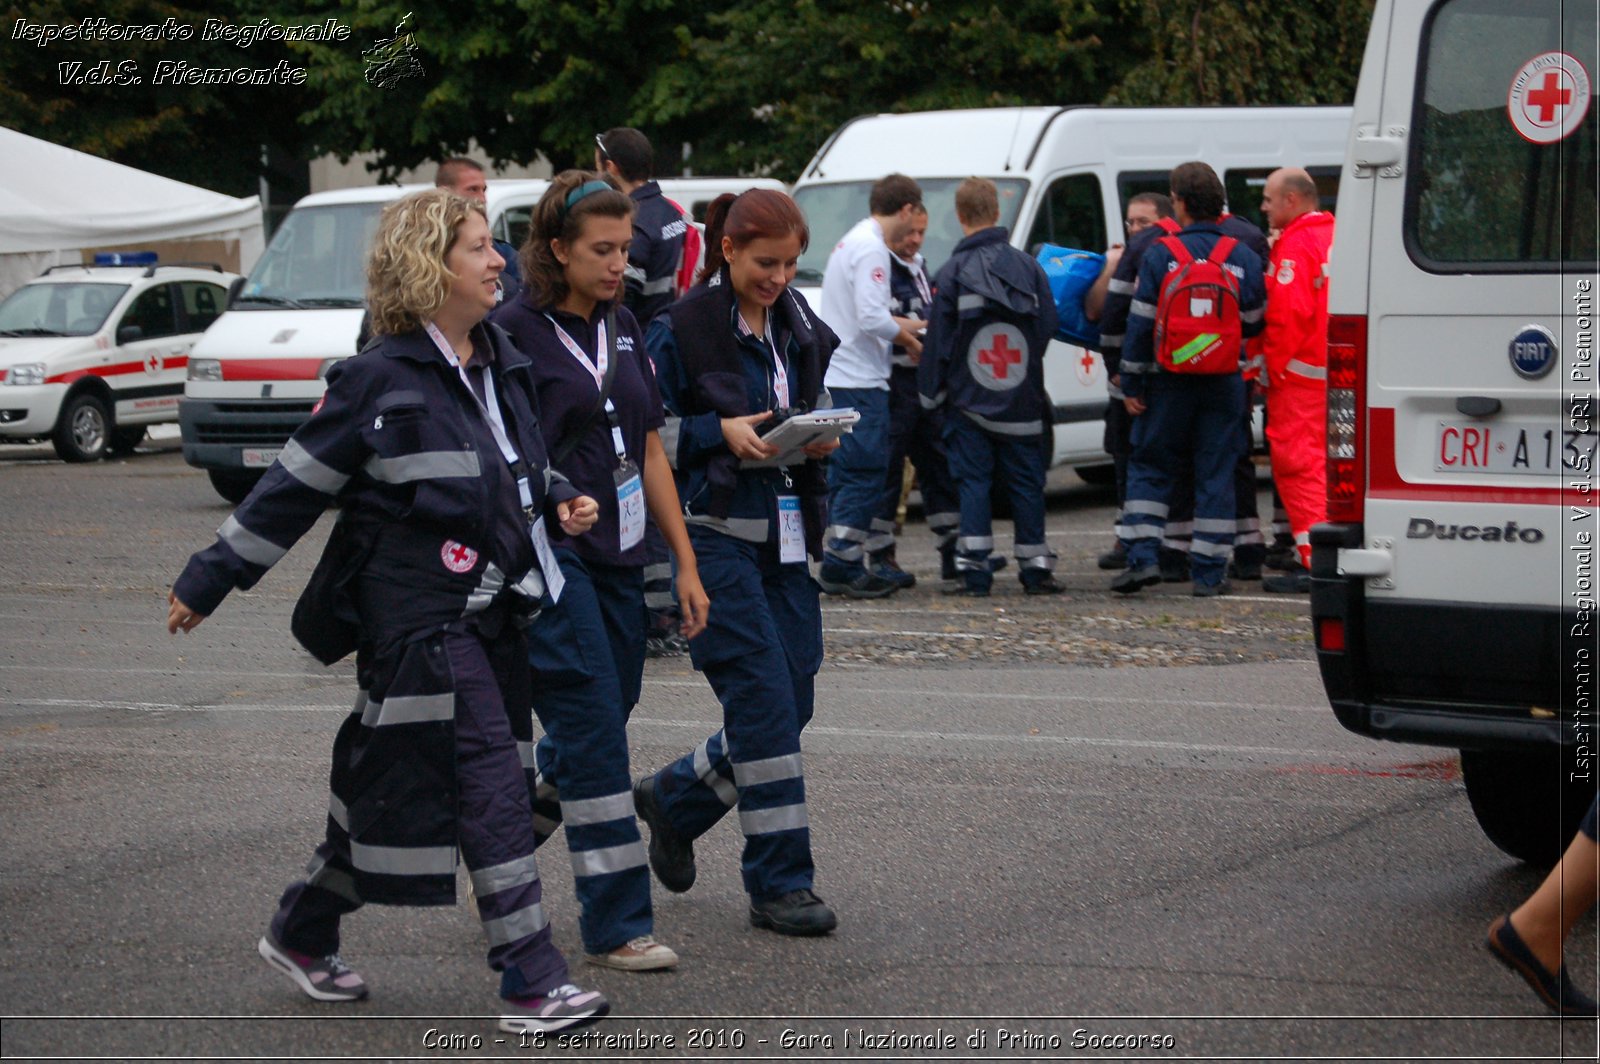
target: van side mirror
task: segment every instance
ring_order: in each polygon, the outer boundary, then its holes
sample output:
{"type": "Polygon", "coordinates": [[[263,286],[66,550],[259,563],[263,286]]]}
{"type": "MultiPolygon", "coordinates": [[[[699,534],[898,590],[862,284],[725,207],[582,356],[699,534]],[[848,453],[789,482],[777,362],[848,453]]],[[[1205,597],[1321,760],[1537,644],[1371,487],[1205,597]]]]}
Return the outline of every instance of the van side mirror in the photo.
{"type": "Polygon", "coordinates": [[[235,301],[242,290],[247,279],[241,276],[234,279],[230,284],[227,291],[227,297],[225,306],[230,310],[233,306],[235,301]]]}
{"type": "Polygon", "coordinates": [[[123,325],[116,331],[116,341],[118,346],[137,341],[143,337],[143,331],[141,327],[136,325],[123,325]]]}

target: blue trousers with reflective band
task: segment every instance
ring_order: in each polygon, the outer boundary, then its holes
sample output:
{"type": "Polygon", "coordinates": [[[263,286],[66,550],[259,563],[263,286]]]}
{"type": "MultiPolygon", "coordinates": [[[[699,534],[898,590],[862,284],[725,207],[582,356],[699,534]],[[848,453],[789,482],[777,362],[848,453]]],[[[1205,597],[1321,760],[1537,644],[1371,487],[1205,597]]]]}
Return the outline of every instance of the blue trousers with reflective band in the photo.
{"type": "MultiPolygon", "coordinates": [[[[472,632],[445,632],[441,638],[455,688],[454,730],[459,848],[473,883],[488,946],[488,966],[522,985],[539,991],[569,982],[566,960],[554,945],[542,904],[542,888],[534,855],[536,845],[530,811],[528,781],[507,714],[507,706],[528,705],[527,671],[518,659],[526,655],[526,644],[516,631],[509,628],[492,641],[472,632]]],[[[339,951],[339,919],[362,906],[351,879],[350,841],[346,826],[330,810],[326,837],[307,868],[307,878],[287,888],[271,925],[275,935],[287,948],[319,957],[339,951]]],[[[425,654],[428,640],[403,644],[399,654],[425,654]]],[[[394,687],[381,691],[375,684],[371,696],[380,700],[406,694],[394,687]]],[[[380,674],[407,675],[404,660],[394,669],[377,668],[380,674]]]]}
{"type": "MultiPolygon", "coordinates": [[[[1241,428],[1242,435],[1233,475],[1236,525],[1232,556],[1240,564],[1260,564],[1265,557],[1266,549],[1260,523],[1257,493],[1257,470],[1250,454],[1253,433],[1248,403],[1241,428]]],[[[1180,465],[1175,474],[1161,546],[1164,551],[1177,551],[1188,556],[1192,545],[1195,515],[1194,472],[1188,465],[1180,465]]]]}
{"type": "Polygon", "coordinates": [[[702,835],[736,805],[745,839],[742,868],[745,890],[754,898],[768,898],[813,885],[813,869],[799,734],[811,719],[814,706],[814,679],[823,659],[819,590],[803,563],[780,564],[775,539],[760,545],[692,525],[690,531],[704,587],[714,603],[706,631],[689,642],[693,665],[705,674],[723,707],[724,727],[656,776],[659,807],[677,832],[689,840],[702,835]]]}
{"type": "Polygon", "coordinates": [[[533,824],[541,843],[564,822],[580,908],[580,929],[586,953],[605,953],[653,930],[646,854],[635,819],[625,725],[641,690],[646,622],[641,569],[588,563],[566,547],[555,550],[567,584],[557,605],[540,613],[528,631],[534,709],[546,734],[536,744],[533,824]]]}
{"type": "Polygon", "coordinates": [[[951,410],[945,419],[945,442],[949,465],[960,498],[960,522],[956,558],[957,569],[966,586],[978,588],[992,587],[993,578],[988,559],[993,550],[991,490],[996,478],[1006,487],[1011,503],[1020,578],[1024,584],[1048,579],[1056,558],[1048,548],[1045,535],[1045,461],[1038,434],[1011,437],[986,431],[957,410],[951,410]]]}
{"type": "Polygon", "coordinates": [[[853,407],[861,416],[853,431],[841,437],[840,446],[828,459],[829,523],[825,538],[823,564],[830,579],[847,579],[865,570],[864,554],[872,523],[882,501],[888,456],[889,414],[889,391],[882,389],[840,389],[830,392],[835,408],[853,407]]]}
{"type": "Polygon", "coordinates": [[[1191,550],[1191,571],[1195,585],[1212,586],[1222,581],[1238,525],[1234,475],[1244,439],[1241,429],[1245,398],[1244,384],[1238,374],[1190,375],[1159,373],[1151,376],[1144,397],[1149,409],[1134,419],[1124,524],[1128,541],[1129,568],[1156,566],[1175,487],[1186,469],[1192,473],[1194,484],[1194,529],[1191,550]]]}
{"type": "Polygon", "coordinates": [[[901,496],[904,462],[909,457],[915,470],[926,522],[941,549],[955,538],[959,519],[957,494],[948,469],[943,438],[944,409],[924,410],[917,387],[915,368],[895,367],[890,377],[888,454],[882,499],[872,522],[866,549],[872,553],[894,545],[894,526],[901,496]]]}

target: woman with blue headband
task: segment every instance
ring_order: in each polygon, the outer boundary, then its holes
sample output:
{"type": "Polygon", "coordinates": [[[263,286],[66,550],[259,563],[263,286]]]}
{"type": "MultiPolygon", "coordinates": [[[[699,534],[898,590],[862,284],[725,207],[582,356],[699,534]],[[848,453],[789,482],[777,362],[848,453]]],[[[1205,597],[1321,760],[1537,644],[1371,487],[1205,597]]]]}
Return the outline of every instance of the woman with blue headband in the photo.
{"type": "Polygon", "coordinates": [[[581,914],[583,945],[592,964],[636,972],[673,967],[678,955],[654,940],[646,852],[640,838],[630,781],[625,724],[641,692],[647,621],[643,590],[645,514],[653,517],[677,559],[677,587],[687,638],[704,629],[708,607],[659,431],[666,419],[639,325],[621,301],[632,231],[633,201],[591,172],[571,170],[557,176],[537,206],[521,254],[527,288],[492,317],[532,361],[542,429],[553,467],[601,504],[599,520],[583,537],[551,537],[566,585],[559,608],[539,616],[529,633],[537,712],[546,733],[533,752],[539,778],[533,809],[536,833],[542,841],[564,822],[581,914]]]}

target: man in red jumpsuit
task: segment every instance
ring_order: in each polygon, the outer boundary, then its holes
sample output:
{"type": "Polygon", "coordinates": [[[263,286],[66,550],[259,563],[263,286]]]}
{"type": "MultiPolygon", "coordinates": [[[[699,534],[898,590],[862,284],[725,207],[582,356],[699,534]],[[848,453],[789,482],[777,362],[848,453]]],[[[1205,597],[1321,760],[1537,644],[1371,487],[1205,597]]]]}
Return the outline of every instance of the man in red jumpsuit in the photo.
{"type": "Polygon", "coordinates": [[[1268,176],[1261,207],[1271,228],[1277,232],[1266,273],[1266,300],[1264,340],[1267,407],[1267,435],[1275,481],[1286,508],[1299,557],[1299,566],[1284,574],[1263,580],[1264,591],[1283,593],[1309,593],[1310,527],[1326,518],[1326,415],[1328,302],[1327,262],[1334,231],[1334,216],[1319,209],[1317,185],[1303,168],[1282,168],[1268,176]]]}

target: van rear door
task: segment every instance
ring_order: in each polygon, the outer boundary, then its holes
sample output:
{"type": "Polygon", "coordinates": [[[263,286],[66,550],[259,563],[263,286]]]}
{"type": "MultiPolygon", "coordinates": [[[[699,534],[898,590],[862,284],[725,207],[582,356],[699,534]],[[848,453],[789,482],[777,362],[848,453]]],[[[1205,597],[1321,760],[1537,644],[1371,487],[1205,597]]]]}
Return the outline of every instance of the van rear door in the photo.
{"type": "MultiPolygon", "coordinates": [[[[1417,20],[1416,7],[1397,3],[1387,43],[1380,122],[1358,112],[1356,160],[1374,164],[1353,173],[1373,202],[1371,234],[1350,233],[1352,247],[1370,240],[1366,276],[1341,267],[1336,236],[1334,307],[1358,305],[1337,284],[1365,284],[1366,321],[1343,320],[1344,339],[1365,347],[1365,547],[1389,556],[1388,571],[1367,579],[1365,639],[1373,690],[1388,698],[1528,703],[1530,675],[1555,662],[1564,615],[1571,620],[1577,529],[1593,529],[1593,503],[1595,362],[1592,325],[1596,246],[1596,108],[1589,106],[1588,78],[1596,69],[1596,5],[1546,0],[1442,0],[1417,20]]],[[[1548,669],[1531,696],[1557,705],[1558,670],[1548,669]]],[[[1341,211],[1340,226],[1360,217],[1341,211]]]]}

